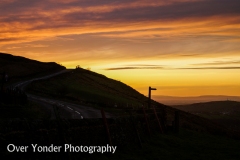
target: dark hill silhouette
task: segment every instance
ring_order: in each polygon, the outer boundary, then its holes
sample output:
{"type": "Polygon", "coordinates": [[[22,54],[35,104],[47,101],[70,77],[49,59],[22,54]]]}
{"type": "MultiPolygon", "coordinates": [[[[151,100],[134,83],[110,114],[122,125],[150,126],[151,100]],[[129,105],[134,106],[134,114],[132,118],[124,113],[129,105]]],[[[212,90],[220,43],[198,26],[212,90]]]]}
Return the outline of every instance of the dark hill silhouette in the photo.
{"type": "Polygon", "coordinates": [[[153,99],[167,105],[187,105],[197,103],[203,102],[218,101],[232,100],[233,101],[240,101],[240,97],[238,96],[219,95],[210,95],[194,96],[184,97],[166,96],[157,95],[153,96],[153,99]]]}
{"type": "Polygon", "coordinates": [[[9,78],[11,81],[15,81],[19,80],[23,78],[36,76],[40,74],[45,74],[58,71],[59,70],[65,69],[66,68],[54,62],[41,62],[36,60],[32,60],[24,57],[11,55],[11,54],[4,53],[0,53],[0,73],[6,72],[8,74],[9,78]]]}
{"type": "Polygon", "coordinates": [[[196,103],[188,105],[183,105],[175,106],[175,108],[183,110],[189,112],[223,112],[236,111],[240,111],[240,102],[234,101],[230,101],[226,100],[228,101],[216,101],[208,102],[196,103]]]}
{"type": "Polygon", "coordinates": [[[194,114],[211,120],[215,122],[217,122],[223,125],[228,128],[233,129],[231,130],[236,130],[240,131],[240,102],[234,101],[230,101],[226,100],[228,101],[216,101],[201,103],[197,103],[189,105],[185,105],[175,106],[175,108],[194,114]]]}

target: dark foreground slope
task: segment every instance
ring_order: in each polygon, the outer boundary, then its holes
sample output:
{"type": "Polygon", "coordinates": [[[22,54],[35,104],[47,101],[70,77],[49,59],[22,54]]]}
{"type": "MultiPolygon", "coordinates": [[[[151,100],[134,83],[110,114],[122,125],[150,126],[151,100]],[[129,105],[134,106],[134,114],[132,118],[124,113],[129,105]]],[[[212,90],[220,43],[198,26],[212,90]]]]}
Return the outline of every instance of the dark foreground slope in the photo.
{"type": "MultiPolygon", "coordinates": [[[[70,128],[65,135],[64,144],[62,144],[61,143],[61,135],[56,128],[47,129],[42,126],[40,129],[35,131],[36,126],[30,130],[26,126],[22,126],[21,123],[17,123],[19,130],[14,132],[1,132],[0,139],[0,154],[2,159],[62,159],[66,160],[71,159],[87,159],[91,160],[100,159],[109,160],[113,159],[120,160],[124,159],[135,160],[149,160],[154,159],[159,160],[184,160],[188,159],[201,160],[209,159],[214,160],[238,160],[240,157],[239,147],[240,145],[240,141],[220,136],[216,136],[204,133],[201,133],[184,129],[181,129],[179,134],[170,133],[160,134],[154,133],[151,137],[145,136],[141,136],[142,144],[141,148],[135,140],[137,138],[132,138],[134,142],[125,144],[126,140],[124,134],[118,138],[122,138],[122,145],[113,143],[117,148],[115,153],[99,153],[95,152],[93,153],[89,150],[85,150],[85,152],[73,151],[68,150],[64,153],[64,145],[65,144],[70,144],[75,147],[78,146],[105,146],[108,144],[103,142],[99,145],[94,141],[104,141],[105,137],[97,131],[101,130],[104,131],[102,126],[95,128],[86,127],[81,130],[81,126],[74,128],[70,128]],[[62,146],[61,150],[54,153],[44,152],[40,150],[32,153],[32,149],[31,144],[36,144],[39,146],[62,146]],[[11,143],[20,146],[28,146],[28,150],[26,152],[18,153],[16,151],[9,153],[6,148],[11,143]]],[[[51,126],[52,122],[48,124],[44,126],[51,126]]],[[[29,123],[29,124],[31,128],[31,123],[29,123]]],[[[5,129],[9,131],[9,128],[5,129]]],[[[110,130],[111,134],[112,130],[110,130]]]]}
{"type": "Polygon", "coordinates": [[[24,78],[29,78],[34,76],[41,75],[49,73],[58,71],[66,68],[54,62],[41,62],[34,60],[29,59],[24,57],[11,55],[12,54],[0,53],[0,73],[6,72],[6,74],[8,74],[10,82],[17,81],[18,81],[24,78]]]}

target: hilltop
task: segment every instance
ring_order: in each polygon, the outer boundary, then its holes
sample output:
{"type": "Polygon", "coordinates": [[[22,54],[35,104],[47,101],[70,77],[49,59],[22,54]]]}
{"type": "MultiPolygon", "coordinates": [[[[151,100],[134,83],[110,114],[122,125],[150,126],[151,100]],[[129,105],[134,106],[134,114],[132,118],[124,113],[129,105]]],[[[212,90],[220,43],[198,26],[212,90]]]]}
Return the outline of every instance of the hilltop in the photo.
{"type": "Polygon", "coordinates": [[[54,62],[42,62],[35,60],[30,59],[20,56],[15,56],[10,54],[4,53],[0,53],[0,87],[1,85],[0,92],[0,104],[1,110],[0,119],[23,118],[40,118],[45,117],[43,118],[49,117],[49,111],[45,109],[40,105],[29,101],[29,102],[24,98],[24,94],[17,94],[17,91],[13,92],[6,89],[7,87],[12,85],[18,82],[30,79],[36,77],[47,75],[64,69],[66,68],[54,62]],[[5,72],[8,76],[8,81],[5,83],[2,82],[2,77],[5,72]],[[5,89],[1,90],[3,86],[5,89]]]}
{"type": "Polygon", "coordinates": [[[13,81],[17,81],[23,78],[31,77],[39,75],[47,74],[48,73],[55,72],[59,70],[65,69],[65,67],[58,64],[54,62],[42,62],[35,60],[34,60],[19,56],[15,56],[10,54],[4,53],[0,53],[0,73],[6,72],[8,75],[10,80],[13,81]]]}

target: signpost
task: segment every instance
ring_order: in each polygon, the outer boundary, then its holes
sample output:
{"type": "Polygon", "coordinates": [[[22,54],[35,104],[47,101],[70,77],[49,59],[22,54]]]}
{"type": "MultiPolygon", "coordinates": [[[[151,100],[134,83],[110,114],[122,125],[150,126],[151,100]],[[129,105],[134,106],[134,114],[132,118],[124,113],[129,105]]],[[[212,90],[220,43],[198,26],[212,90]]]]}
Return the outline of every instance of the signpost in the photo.
{"type": "Polygon", "coordinates": [[[156,90],[158,89],[149,87],[149,91],[148,100],[148,106],[149,110],[151,106],[151,90],[156,90]]]}

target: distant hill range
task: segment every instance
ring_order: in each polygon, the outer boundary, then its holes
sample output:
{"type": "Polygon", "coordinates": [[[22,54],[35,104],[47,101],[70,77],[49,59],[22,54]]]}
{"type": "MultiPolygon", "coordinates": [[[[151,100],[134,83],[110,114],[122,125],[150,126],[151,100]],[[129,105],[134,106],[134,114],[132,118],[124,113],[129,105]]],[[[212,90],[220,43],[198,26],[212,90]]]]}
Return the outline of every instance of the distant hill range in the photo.
{"type": "Polygon", "coordinates": [[[204,102],[187,105],[179,105],[173,106],[176,108],[205,118],[210,119],[215,122],[217,122],[232,130],[236,130],[240,131],[240,102],[226,100],[224,101],[220,101],[204,102]]]}
{"type": "Polygon", "coordinates": [[[166,105],[183,105],[197,103],[202,102],[219,101],[227,101],[225,100],[234,101],[239,101],[240,103],[240,96],[235,96],[217,95],[208,95],[192,97],[183,97],[165,96],[156,96],[152,95],[153,99],[166,105]]]}
{"type": "Polygon", "coordinates": [[[206,102],[196,103],[188,105],[183,105],[175,106],[175,108],[189,112],[220,112],[224,114],[227,114],[229,112],[240,112],[240,102],[232,101],[226,100],[228,101],[218,101],[206,102]]]}
{"type": "Polygon", "coordinates": [[[54,62],[40,62],[36,60],[32,60],[24,57],[11,55],[11,54],[4,53],[0,53],[0,73],[6,72],[11,80],[11,81],[15,81],[20,79],[22,78],[31,77],[43,74],[46,74],[51,72],[55,72],[59,70],[65,69],[65,67],[58,64],[54,62]]]}

